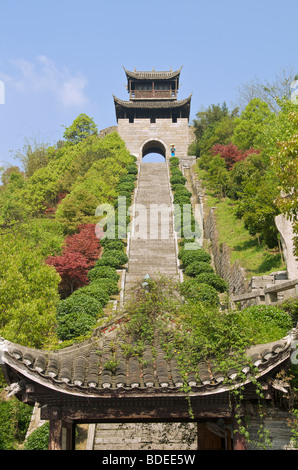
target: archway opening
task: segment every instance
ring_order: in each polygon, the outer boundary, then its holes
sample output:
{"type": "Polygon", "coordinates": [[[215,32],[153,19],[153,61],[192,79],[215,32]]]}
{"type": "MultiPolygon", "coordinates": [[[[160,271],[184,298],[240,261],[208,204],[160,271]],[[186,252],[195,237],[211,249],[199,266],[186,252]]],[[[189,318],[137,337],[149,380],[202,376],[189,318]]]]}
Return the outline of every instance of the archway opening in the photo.
{"type": "Polygon", "coordinates": [[[154,163],[165,162],[166,156],[166,151],[165,147],[161,142],[156,140],[153,140],[148,142],[143,146],[142,153],[142,161],[145,162],[150,163],[154,163]]]}

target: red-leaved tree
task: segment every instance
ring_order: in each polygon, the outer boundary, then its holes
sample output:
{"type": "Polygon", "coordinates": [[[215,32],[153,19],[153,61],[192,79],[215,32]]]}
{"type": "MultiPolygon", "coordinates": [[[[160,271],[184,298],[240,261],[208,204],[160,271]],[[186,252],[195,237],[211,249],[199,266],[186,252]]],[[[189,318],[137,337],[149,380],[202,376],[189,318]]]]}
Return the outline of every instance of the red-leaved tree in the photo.
{"type": "Polygon", "coordinates": [[[95,233],[95,224],[83,224],[83,225],[78,226],[79,233],[73,235],[67,236],[65,240],[65,245],[61,255],[57,256],[51,256],[47,258],[46,263],[55,267],[61,278],[59,286],[60,293],[62,297],[68,297],[77,289],[89,283],[87,276],[88,271],[94,266],[97,259],[99,258],[101,250],[100,242],[95,233]]]}
{"type": "Polygon", "coordinates": [[[89,269],[94,266],[96,260],[99,258],[101,249],[100,242],[95,233],[95,224],[83,224],[78,227],[79,233],[72,235],[68,236],[65,241],[64,253],[78,253],[82,254],[86,258],[89,265],[89,269]]]}
{"type": "Polygon", "coordinates": [[[46,261],[47,264],[53,266],[60,275],[61,279],[59,286],[60,293],[62,297],[67,297],[73,293],[77,289],[87,284],[88,282],[87,273],[89,269],[89,265],[86,257],[79,253],[69,252],[70,253],[65,253],[59,256],[50,256],[46,261]]]}
{"type": "Polygon", "coordinates": [[[259,150],[252,148],[248,150],[244,151],[241,150],[235,145],[231,143],[226,145],[216,144],[211,148],[211,154],[214,156],[218,155],[225,160],[228,171],[232,168],[234,164],[247,158],[248,155],[253,154],[258,154],[259,150]]]}

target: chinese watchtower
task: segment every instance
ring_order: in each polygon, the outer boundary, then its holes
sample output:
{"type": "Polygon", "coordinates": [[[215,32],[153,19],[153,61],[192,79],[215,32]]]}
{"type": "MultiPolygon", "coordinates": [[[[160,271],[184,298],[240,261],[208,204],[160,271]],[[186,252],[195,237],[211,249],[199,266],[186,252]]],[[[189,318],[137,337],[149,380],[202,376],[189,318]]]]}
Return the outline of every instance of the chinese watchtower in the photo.
{"type": "Polygon", "coordinates": [[[125,70],[127,81],[127,90],[129,94],[129,101],[124,101],[114,96],[114,101],[119,134],[126,144],[128,150],[140,160],[149,153],[159,153],[167,160],[171,157],[171,148],[175,146],[175,154],[180,160],[187,159],[188,147],[192,140],[192,133],[189,122],[191,95],[183,100],[177,100],[181,68],[176,71],[132,71],[125,70]]]}

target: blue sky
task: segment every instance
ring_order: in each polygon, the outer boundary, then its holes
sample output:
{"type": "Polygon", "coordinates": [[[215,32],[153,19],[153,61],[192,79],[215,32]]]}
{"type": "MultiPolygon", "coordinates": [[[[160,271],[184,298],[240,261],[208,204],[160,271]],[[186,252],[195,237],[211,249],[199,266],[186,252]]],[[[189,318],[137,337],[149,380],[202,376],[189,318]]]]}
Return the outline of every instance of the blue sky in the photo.
{"type": "Polygon", "coordinates": [[[125,74],[123,68],[142,70],[176,70],[182,66],[179,100],[192,94],[191,121],[202,107],[225,102],[230,108],[237,104],[238,88],[246,82],[255,79],[273,80],[282,69],[289,68],[298,73],[297,27],[298,15],[298,0],[252,0],[248,2],[232,0],[179,0],[123,1],[79,0],[0,0],[0,79],[5,87],[5,104],[0,104],[0,162],[6,164],[16,164],[13,155],[23,148],[25,141],[53,144],[63,137],[64,126],[69,126],[81,112],[93,117],[99,129],[116,124],[112,94],[124,100],[128,99],[125,74]]]}

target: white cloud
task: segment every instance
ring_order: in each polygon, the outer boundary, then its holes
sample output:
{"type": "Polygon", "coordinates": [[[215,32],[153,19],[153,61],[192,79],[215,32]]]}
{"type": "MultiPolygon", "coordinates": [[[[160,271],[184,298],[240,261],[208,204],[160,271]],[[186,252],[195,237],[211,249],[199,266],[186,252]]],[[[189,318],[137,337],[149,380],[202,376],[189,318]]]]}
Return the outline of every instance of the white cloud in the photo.
{"type": "Polygon", "coordinates": [[[8,85],[12,86],[17,90],[24,93],[51,93],[57,101],[65,107],[78,106],[89,103],[85,91],[87,84],[87,80],[85,76],[79,73],[72,74],[67,68],[58,68],[53,61],[41,54],[32,62],[22,59],[10,61],[16,70],[15,74],[11,75],[0,73],[0,78],[8,85]]]}

